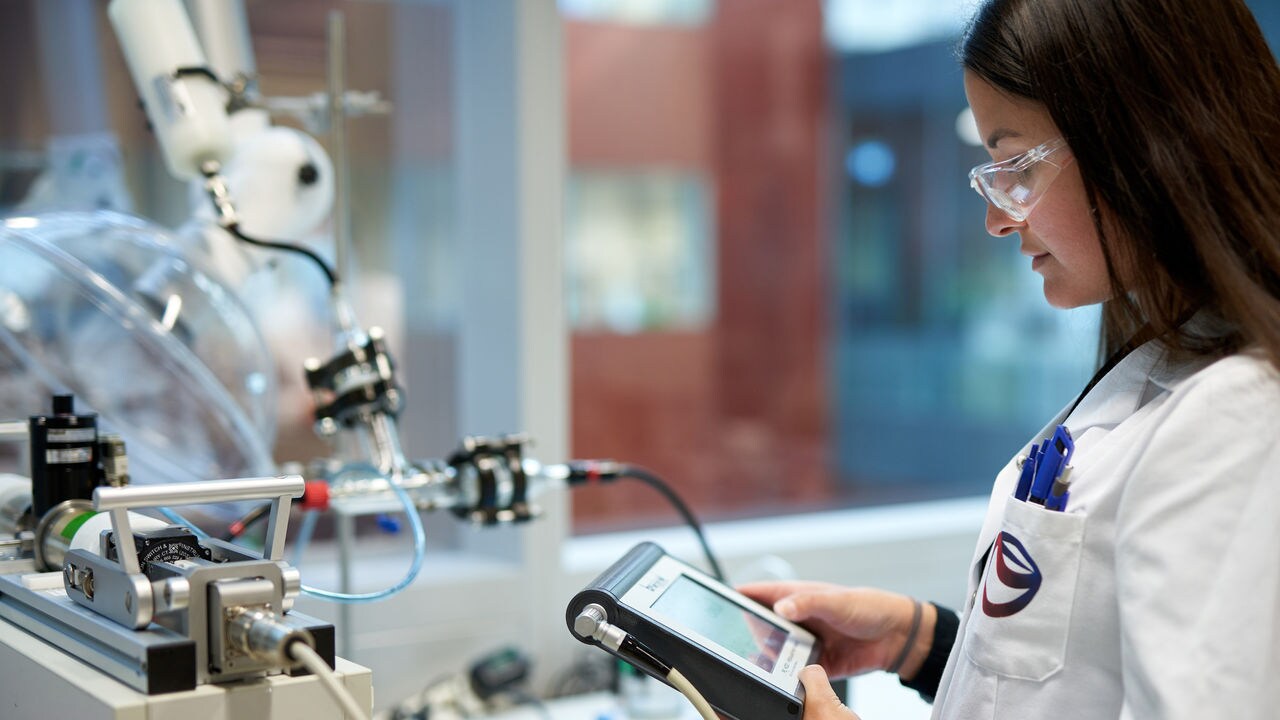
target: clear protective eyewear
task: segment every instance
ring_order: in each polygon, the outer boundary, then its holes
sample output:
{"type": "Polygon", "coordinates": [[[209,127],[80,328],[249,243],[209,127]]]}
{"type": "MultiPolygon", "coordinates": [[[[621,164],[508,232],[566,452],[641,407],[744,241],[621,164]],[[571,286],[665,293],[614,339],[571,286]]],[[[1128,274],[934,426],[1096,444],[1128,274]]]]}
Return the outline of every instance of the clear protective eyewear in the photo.
{"type": "Polygon", "coordinates": [[[1062,138],[1055,138],[1007,160],[982,164],[972,169],[969,174],[971,187],[988,202],[1017,222],[1024,222],[1056,178],[1061,170],[1069,164],[1072,158],[1066,143],[1062,138]]]}

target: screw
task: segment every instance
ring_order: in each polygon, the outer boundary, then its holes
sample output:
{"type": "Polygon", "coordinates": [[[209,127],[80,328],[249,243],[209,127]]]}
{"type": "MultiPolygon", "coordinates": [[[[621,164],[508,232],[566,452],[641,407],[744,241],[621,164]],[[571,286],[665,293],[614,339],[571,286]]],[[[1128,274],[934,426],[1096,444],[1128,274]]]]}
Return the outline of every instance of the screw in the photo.
{"type": "Polygon", "coordinates": [[[338,430],[337,424],[332,417],[323,417],[316,424],[316,432],[323,436],[330,436],[336,434],[338,430]]]}

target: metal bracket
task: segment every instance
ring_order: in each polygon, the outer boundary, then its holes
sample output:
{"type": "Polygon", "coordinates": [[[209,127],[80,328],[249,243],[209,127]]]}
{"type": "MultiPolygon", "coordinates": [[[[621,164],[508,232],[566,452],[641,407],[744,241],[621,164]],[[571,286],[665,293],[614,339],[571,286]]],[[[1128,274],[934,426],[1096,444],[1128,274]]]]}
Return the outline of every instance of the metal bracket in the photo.
{"type": "Polygon", "coordinates": [[[185,605],[184,588],[163,584],[157,589],[141,570],[129,514],[132,508],[173,506],[237,500],[271,499],[272,505],[264,550],[264,559],[282,565],[290,499],[303,495],[304,483],[300,475],[226,480],[197,483],[123,487],[99,487],[94,490],[93,509],[110,513],[117,561],[81,549],[68,552],[64,561],[64,583],[68,596],[78,603],[124,626],[139,629],[151,624],[156,611],[155,590],[161,590],[161,609],[177,609],[185,605]]]}

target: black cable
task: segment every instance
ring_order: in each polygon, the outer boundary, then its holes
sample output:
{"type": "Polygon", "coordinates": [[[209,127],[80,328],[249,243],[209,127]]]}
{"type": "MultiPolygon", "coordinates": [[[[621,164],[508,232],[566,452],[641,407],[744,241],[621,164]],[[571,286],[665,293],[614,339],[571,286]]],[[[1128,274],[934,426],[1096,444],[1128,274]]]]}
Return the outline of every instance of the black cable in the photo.
{"type": "Polygon", "coordinates": [[[239,519],[230,524],[227,531],[221,538],[226,541],[232,541],[239,537],[247,530],[249,526],[267,516],[272,507],[272,503],[268,502],[254,507],[246,513],[239,519]]]}
{"type": "Polygon", "coordinates": [[[331,288],[337,285],[339,280],[335,270],[320,256],[309,248],[301,245],[283,242],[262,240],[256,239],[246,235],[240,230],[238,222],[223,226],[241,241],[260,247],[296,253],[305,256],[316,264],[326,277],[331,288]]]}
{"type": "Polygon", "coordinates": [[[665,497],[675,508],[694,532],[705,554],[713,575],[716,579],[725,582],[725,576],[718,562],[707,541],[700,523],[689,508],[670,486],[655,474],[642,467],[622,463],[618,470],[618,476],[637,480],[652,487],[665,497]]]}
{"type": "Polygon", "coordinates": [[[592,482],[611,482],[624,477],[634,479],[649,485],[665,497],[675,508],[694,532],[703,550],[714,577],[722,582],[726,581],[724,574],[705,537],[702,527],[692,512],[671,487],[654,473],[640,466],[618,463],[611,460],[579,460],[566,463],[569,473],[566,481],[569,486],[574,486],[592,482]]]}

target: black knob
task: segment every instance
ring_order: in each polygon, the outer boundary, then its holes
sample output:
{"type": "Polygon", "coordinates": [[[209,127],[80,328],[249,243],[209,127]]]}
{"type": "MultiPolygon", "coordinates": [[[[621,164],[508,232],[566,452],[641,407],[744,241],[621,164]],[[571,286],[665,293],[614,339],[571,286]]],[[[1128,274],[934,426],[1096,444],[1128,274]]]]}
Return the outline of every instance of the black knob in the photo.
{"type": "Polygon", "coordinates": [[[55,415],[74,415],[74,396],[69,395],[54,395],[52,399],[52,408],[55,415]]]}
{"type": "Polygon", "coordinates": [[[298,179],[301,184],[305,186],[313,185],[319,178],[319,172],[317,167],[312,163],[307,163],[300,167],[298,171],[298,179]]]}

